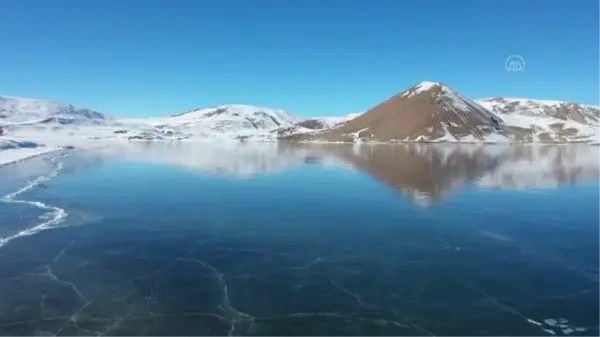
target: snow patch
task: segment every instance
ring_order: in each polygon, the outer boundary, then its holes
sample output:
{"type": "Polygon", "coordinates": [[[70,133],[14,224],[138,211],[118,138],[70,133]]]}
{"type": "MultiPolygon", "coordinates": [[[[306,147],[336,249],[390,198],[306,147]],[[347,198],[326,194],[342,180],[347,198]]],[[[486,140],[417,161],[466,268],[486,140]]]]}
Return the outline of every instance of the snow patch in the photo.
{"type": "Polygon", "coordinates": [[[450,89],[449,89],[440,83],[438,82],[426,81],[422,81],[414,87],[415,91],[414,90],[414,94],[417,94],[428,91],[436,87],[441,88],[442,91],[450,91],[450,89]]]}

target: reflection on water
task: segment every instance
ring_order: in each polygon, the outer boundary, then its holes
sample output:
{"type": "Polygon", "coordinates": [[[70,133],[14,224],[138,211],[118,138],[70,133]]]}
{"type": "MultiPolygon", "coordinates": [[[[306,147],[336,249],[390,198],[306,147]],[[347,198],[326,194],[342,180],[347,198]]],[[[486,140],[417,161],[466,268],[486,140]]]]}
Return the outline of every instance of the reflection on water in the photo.
{"type": "Polygon", "coordinates": [[[270,143],[225,144],[159,143],[115,143],[95,151],[75,152],[60,160],[60,174],[38,186],[30,182],[59,166],[43,158],[0,169],[0,193],[6,196],[24,186],[32,187],[0,204],[0,236],[13,238],[0,247],[0,335],[560,335],[598,335],[598,199],[599,161],[598,146],[419,145],[338,145],[270,143]],[[49,220],[42,207],[67,213],[64,223],[32,233],[27,229],[49,220]],[[530,193],[531,189],[543,189],[545,193],[530,193]],[[24,200],[17,209],[14,199],[24,200]]]}
{"type": "Polygon", "coordinates": [[[103,148],[100,155],[168,164],[206,173],[224,174],[240,178],[256,175],[280,172],[306,164],[317,164],[358,170],[368,174],[385,185],[397,190],[417,204],[425,205],[438,201],[464,185],[473,183],[482,188],[531,189],[541,189],[575,185],[579,183],[598,181],[600,177],[600,152],[597,146],[577,145],[554,146],[550,145],[500,145],[436,144],[370,145],[271,143],[221,143],[208,145],[184,143],[136,143],[103,148]]]}

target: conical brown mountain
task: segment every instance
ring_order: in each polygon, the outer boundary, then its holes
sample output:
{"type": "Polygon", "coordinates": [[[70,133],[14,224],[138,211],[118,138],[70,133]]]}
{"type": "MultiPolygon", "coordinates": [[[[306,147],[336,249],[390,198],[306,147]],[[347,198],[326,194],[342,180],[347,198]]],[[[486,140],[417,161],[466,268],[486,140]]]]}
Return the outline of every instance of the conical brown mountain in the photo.
{"type": "Polygon", "coordinates": [[[383,102],[361,115],[337,128],[318,134],[312,134],[306,137],[313,140],[340,141],[372,140],[377,141],[442,141],[471,140],[476,141],[485,140],[490,134],[504,134],[503,121],[497,116],[478,104],[459,95],[440,83],[422,82],[417,85],[383,102]]]}

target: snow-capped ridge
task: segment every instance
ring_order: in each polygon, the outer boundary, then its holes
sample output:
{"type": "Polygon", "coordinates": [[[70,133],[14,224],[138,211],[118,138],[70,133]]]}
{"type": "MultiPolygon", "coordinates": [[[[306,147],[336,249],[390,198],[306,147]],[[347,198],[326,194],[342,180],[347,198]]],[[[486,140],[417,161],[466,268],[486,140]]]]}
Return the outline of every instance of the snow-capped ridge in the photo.
{"type": "Polygon", "coordinates": [[[168,128],[172,131],[186,135],[185,138],[197,138],[228,139],[232,140],[252,137],[265,138],[275,140],[276,137],[271,135],[272,131],[293,126],[301,120],[287,110],[262,107],[253,105],[233,104],[227,104],[205,108],[195,109],[179,114],[168,117],[147,119],[146,123],[157,128],[168,128]]]}
{"type": "Polygon", "coordinates": [[[71,104],[42,99],[36,99],[11,96],[0,96],[0,124],[6,124],[6,125],[23,123],[48,122],[53,118],[59,119],[63,121],[69,121],[73,123],[84,123],[88,121],[100,121],[105,119],[105,116],[99,112],[88,109],[77,108],[71,104]]]}
{"type": "Polygon", "coordinates": [[[186,118],[184,117],[199,118],[210,117],[224,113],[228,113],[234,116],[243,115],[251,115],[263,112],[268,114],[272,114],[283,120],[293,121],[294,122],[298,120],[298,117],[283,109],[278,109],[253,105],[237,104],[226,104],[205,108],[198,108],[187,111],[186,112],[170,116],[172,118],[186,118]]]}
{"type": "Polygon", "coordinates": [[[479,100],[476,102],[494,113],[507,115],[512,114],[534,117],[554,118],[564,120],[572,120],[584,124],[591,124],[596,125],[600,124],[600,107],[572,102],[552,100],[542,100],[523,98],[496,97],[479,100]]]}
{"type": "Polygon", "coordinates": [[[576,105],[587,108],[596,109],[600,109],[600,106],[596,105],[587,104],[563,100],[538,99],[534,98],[520,97],[489,97],[477,99],[476,101],[480,102],[503,101],[507,103],[522,102],[534,103],[536,104],[549,106],[572,105],[576,105]]]}

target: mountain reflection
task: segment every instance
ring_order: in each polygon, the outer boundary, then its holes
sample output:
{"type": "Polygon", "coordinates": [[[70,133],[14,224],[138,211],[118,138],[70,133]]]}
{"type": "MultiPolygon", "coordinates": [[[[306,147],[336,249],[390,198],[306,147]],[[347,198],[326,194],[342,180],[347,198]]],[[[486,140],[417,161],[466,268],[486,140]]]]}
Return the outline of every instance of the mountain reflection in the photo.
{"type": "Polygon", "coordinates": [[[416,144],[412,145],[371,145],[356,147],[351,151],[339,149],[336,154],[360,170],[370,175],[388,186],[400,191],[408,198],[419,204],[425,205],[440,200],[449,192],[458,188],[468,182],[476,179],[486,172],[492,171],[498,165],[498,161],[492,152],[486,151],[484,147],[470,148],[442,145],[436,146],[416,144]]]}
{"type": "Polygon", "coordinates": [[[483,188],[553,188],[582,182],[600,180],[599,147],[586,145],[522,145],[412,144],[392,144],[371,145],[276,143],[182,143],[127,143],[103,148],[94,153],[104,156],[116,156],[128,159],[169,164],[200,172],[245,178],[260,174],[272,174],[308,164],[324,165],[358,170],[367,174],[386,185],[398,191],[417,204],[425,205],[437,202],[466,184],[474,184],[483,188]]]}

